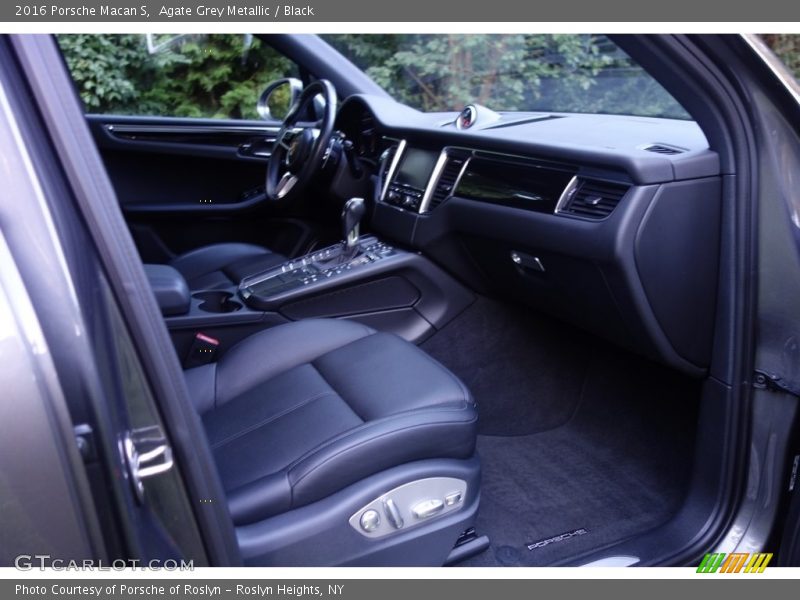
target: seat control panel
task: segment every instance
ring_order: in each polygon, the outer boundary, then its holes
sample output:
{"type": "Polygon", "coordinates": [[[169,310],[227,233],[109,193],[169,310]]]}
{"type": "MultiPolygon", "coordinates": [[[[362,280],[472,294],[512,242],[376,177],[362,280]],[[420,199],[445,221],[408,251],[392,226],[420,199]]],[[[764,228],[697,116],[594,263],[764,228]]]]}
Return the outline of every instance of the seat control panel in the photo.
{"type": "Polygon", "coordinates": [[[433,477],[414,481],[397,487],[377,498],[352,515],[349,521],[352,527],[365,536],[371,538],[378,538],[436,520],[442,516],[461,509],[466,495],[466,482],[460,479],[447,477],[433,477]]]}

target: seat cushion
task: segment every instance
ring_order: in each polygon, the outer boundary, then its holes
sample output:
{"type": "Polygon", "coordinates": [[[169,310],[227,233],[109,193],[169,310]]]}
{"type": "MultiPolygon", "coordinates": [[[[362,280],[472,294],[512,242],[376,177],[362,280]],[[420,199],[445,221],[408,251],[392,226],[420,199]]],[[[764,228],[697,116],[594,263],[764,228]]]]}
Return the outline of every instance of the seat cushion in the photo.
{"type": "Polygon", "coordinates": [[[257,245],[239,243],[222,243],[205,246],[178,256],[171,261],[170,265],[181,273],[187,281],[190,290],[201,290],[223,288],[238,284],[244,277],[264,271],[281,264],[288,259],[284,256],[257,245]]]}
{"type": "Polygon", "coordinates": [[[247,524],[316,501],[365,477],[401,464],[429,458],[468,458],[475,450],[477,411],[468,390],[453,374],[413,345],[392,334],[380,333],[352,321],[319,319],[285,324],[251,336],[230,350],[218,363],[186,371],[187,382],[200,411],[227,495],[234,523],[247,524]]]}

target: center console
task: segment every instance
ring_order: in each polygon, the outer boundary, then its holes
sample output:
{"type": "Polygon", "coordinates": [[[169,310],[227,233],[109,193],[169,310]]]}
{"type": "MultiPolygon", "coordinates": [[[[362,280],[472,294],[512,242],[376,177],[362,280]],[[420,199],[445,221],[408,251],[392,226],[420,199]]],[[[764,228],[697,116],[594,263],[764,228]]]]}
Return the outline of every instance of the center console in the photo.
{"type": "Polygon", "coordinates": [[[292,260],[267,272],[254,275],[243,279],[238,289],[239,294],[248,306],[264,310],[269,310],[286,303],[301,295],[305,296],[338,285],[347,281],[383,271],[390,259],[399,257],[399,251],[374,237],[360,238],[351,248],[344,242],[292,260]]]}
{"type": "Polygon", "coordinates": [[[237,342],[258,331],[289,321],[311,318],[339,318],[355,320],[378,330],[392,332],[412,342],[421,342],[467,307],[474,299],[472,293],[426,258],[415,252],[405,250],[375,237],[359,235],[360,221],[366,210],[363,199],[353,198],[346,203],[342,215],[342,242],[290,260],[272,269],[245,277],[238,285],[207,290],[187,290],[184,280],[182,288],[160,271],[151,273],[151,283],[158,296],[176,350],[188,367],[214,360],[237,342]]]}

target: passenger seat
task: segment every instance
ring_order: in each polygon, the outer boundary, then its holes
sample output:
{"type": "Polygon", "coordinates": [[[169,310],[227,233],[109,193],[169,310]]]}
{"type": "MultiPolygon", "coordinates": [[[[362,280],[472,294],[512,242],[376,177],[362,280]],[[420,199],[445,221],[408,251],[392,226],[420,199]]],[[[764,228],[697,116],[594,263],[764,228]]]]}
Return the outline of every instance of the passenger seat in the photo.
{"type": "Polygon", "coordinates": [[[459,535],[473,524],[478,504],[479,468],[476,456],[477,410],[469,391],[458,378],[420,349],[393,334],[381,333],[359,323],[345,320],[319,319],[284,324],[248,337],[226,353],[218,362],[185,371],[189,390],[202,419],[215,458],[246,563],[263,565],[334,564],[443,564],[459,535]]]}

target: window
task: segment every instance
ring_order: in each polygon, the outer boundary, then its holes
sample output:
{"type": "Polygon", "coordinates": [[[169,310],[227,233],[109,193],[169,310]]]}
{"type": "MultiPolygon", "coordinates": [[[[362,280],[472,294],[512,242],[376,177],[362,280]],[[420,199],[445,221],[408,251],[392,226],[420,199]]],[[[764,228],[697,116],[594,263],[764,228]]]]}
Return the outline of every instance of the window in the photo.
{"type": "Polygon", "coordinates": [[[466,104],[475,102],[497,111],[541,111],[622,114],[686,119],[691,118],[673,97],[607,37],[596,35],[494,35],[471,34],[467,35],[327,35],[322,37],[362,69],[397,100],[426,112],[459,110],[466,104]]]}
{"type": "Polygon", "coordinates": [[[800,35],[796,34],[764,34],[760,36],[764,41],[779,58],[783,61],[786,66],[800,82],[800,35]]]}
{"type": "Polygon", "coordinates": [[[259,96],[269,82],[284,77],[297,76],[298,69],[292,62],[252,35],[221,34],[209,35],[142,35],[81,34],[58,36],[58,41],[87,111],[91,113],[209,118],[258,119],[256,104],[259,96]]]}

